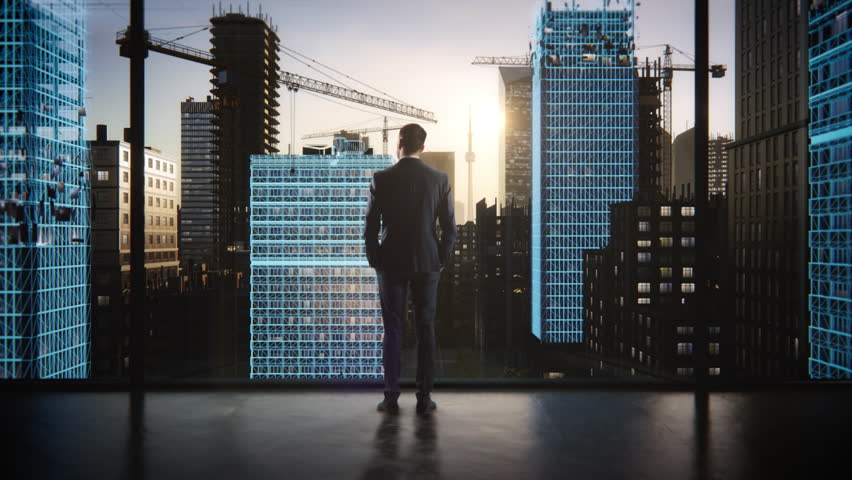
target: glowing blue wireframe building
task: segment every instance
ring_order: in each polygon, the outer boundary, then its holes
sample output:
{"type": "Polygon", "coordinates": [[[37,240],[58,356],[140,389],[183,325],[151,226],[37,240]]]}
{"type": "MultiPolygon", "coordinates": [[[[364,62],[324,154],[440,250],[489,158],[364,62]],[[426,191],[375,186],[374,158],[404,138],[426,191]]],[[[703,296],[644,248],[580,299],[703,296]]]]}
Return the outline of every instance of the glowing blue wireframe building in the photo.
{"type": "Polygon", "coordinates": [[[809,203],[810,225],[809,243],[811,255],[809,269],[811,287],[810,298],[810,334],[811,352],[809,367],[811,377],[818,379],[852,379],[852,80],[850,73],[852,66],[852,0],[828,0],[812,4],[809,21],[809,67],[811,79],[809,90],[810,124],[810,199],[809,203]]]}
{"type": "Polygon", "coordinates": [[[251,162],[250,228],[251,294],[251,378],[376,378],[382,376],[382,321],[375,272],[368,264],[364,252],[363,221],[369,187],[373,172],[391,166],[390,156],[347,153],[339,155],[253,155],[251,162]]]}
{"type": "Polygon", "coordinates": [[[0,65],[0,116],[0,229],[0,357],[0,378],[84,378],[89,373],[90,299],[90,221],[88,184],[89,166],[87,145],[84,138],[85,22],[83,0],[5,0],[0,13],[0,65]]]}
{"type": "Polygon", "coordinates": [[[634,148],[635,89],[632,34],[634,15],[633,0],[612,4],[606,0],[575,2],[558,11],[547,1],[538,16],[533,56],[532,147],[532,332],[546,343],[578,343],[582,341],[583,295],[582,261],[584,251],[605,246],[609,238],[609,204],[631,199],[634,186],[634,148]]]}

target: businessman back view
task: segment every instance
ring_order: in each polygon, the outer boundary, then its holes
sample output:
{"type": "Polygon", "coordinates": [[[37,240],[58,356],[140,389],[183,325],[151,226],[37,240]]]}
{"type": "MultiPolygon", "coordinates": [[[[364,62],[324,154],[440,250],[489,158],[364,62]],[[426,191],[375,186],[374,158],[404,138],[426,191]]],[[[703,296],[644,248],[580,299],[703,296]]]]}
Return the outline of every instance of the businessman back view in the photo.
{"type": "Polygon", "coordinates": [[[417,338],[417,371],[416,375],[417,397],[416,412],[427,413],[437,408],[430,396],[434,379],[435,336],[434,331],[438,280],[452,250],[456,234],[452,195],[447,174],[426,165],[418,158],[424,147],[426,132],[419,124],[408,124],[400,129],[398,152],[399,161],[390,167],[375,173],[371,183],[364,233],[368,262],[376,270],[384,324],[383,361],[385,382],[384,399],[378,406],[379,411],[398,412],[399,383],[402,349],[402,334],[409,293],[413,304],[417,338]],[[440,227],[440,239],[436,231],[436,219],[440,227]]]}

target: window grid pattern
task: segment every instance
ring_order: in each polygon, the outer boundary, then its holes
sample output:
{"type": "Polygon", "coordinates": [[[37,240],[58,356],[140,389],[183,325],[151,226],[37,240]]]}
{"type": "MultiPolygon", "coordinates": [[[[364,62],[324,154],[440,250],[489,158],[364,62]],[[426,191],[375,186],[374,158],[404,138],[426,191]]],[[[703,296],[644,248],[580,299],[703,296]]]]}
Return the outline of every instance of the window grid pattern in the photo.
{"type": "Polygon", "coordinates": [[[852,0],[829,0],[810,10],[809,29],[810,38],[809,63],[811,82],[809,95],[810,123],[810,230],[809,240],[810,252],[809,278],[811,283],[810,304],[810,335],[811,353],[809,361],[810,377],[817,379],[852,379],[852,144],[852,77],[849,73],[852,62],[852,0]]]}
{"type": "MultiPolygon", "coordinates": [[[[594,10],[543,8],[537,22],[533,67],[532,249],[532,332],[545,343],[580,343],[583,335],[583,290],[582,263],[584,250],[605,247],[609,237],[609,208],[612,203],[631,200],[635,181],[634,145],[635,127],[635,75],[630,41],[634,19],[633,1],[629,1],[624,5],[615,4],[594,10]]],[[[599,7],[610,2],[591,2],[599,7]]]]}
{"type": "Polygon", "coordinates": [[[251,294],[251,378],[379,378],[382,374],[382,319],[375,273],[368,265],[364,251],[363,219],[372,173],[392,165],[390,156],[362,155],[321,156],[254,155],[251,164],[251,294]]]}
{"type": "Polygon", "coordinates": [[[0,49],[3,67],[0,71],[0,114],[2,121],[0,128],[0,228],[2,232],[0,244],[0,378],[85,378],[89,375],[90,261],[89,162],[87,146],[84,140],[85,54],[85,16],[81,0],[4,2],[0,33],[0,49]]]}

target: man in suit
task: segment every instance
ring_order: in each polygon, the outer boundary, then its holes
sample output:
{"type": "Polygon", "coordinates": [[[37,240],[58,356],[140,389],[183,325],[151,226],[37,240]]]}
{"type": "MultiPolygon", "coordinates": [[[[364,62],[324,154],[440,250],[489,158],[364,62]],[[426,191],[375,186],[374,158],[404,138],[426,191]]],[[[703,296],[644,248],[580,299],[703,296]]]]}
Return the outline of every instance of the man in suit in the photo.
{"type": "Polygon", "coordinates": [[[379,411],[398,412],[399,382],[401,364],[403,324],[406,312],[409,289],[412,299],[417,336],[416,413],[429,413],[437,407],[430,395],[433,386],[435,346],[434,319],[436,310],[437,288],[441,270],[449,260],[456,234],[452,194],[447,174],[426,165],[420,159],[427,133],[419,124],[408,124],[401,128],[397,152],[399,159],[395,165],[374,173],[371,184],[364,232],[368,262],[376,270],[384,324],[383,361],[385,382],[384,399],[378,406],[379,411]],[[440,226],[440,240],[436,232],[436,218],[440,226]]]}

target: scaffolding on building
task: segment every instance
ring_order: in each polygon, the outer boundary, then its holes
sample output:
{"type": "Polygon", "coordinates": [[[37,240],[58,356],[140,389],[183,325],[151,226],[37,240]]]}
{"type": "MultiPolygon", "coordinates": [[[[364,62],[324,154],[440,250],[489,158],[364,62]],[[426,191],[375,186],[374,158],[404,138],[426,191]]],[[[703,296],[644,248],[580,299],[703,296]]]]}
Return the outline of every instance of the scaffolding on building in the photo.
{"type": "Polygon", "coordinates": [[[357,153],[332,155],[253,155],[251,162],[251,378],[380,378],[382,374],[382,319],[374,270],[368,265],[363,248],[363,211],[373,172],[392,165],[392,157],[357,153]]]}
{"type": "Polygon", "coordinates": [[[610,204],[631,199],[634,191],[635,138],[635,76],[633,56],[634,5],[629,1],[613,8],[601,1],[602,8],[581,10],[576,8],[554,9],[548,1],[538,19],[532,55],[533,72],[532,239],[532,332],[546,343],[580,343],[583,339],[583,291],[582,264],[584,251],[606,246],[609,235],[608,219],[610,204]]]}
{"type": "Polygon", "coordinates": [[[2,97],[0,104],[3,122],[0,132],[0,226],[2,230],[0,276],[2,348],[0,355],[0,378],[85,378],[89,372],[90,300],[90,265],[89,156],[84,136],[86,35],[83,2],[79,0],[56,2],[14,0],[5,2],[0,37],[2,97]]]}

